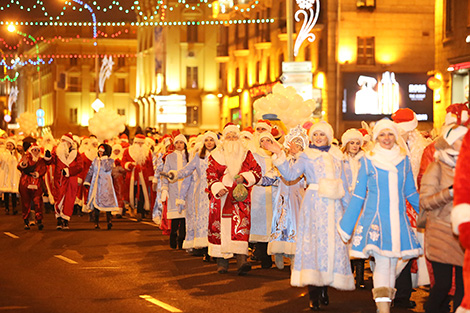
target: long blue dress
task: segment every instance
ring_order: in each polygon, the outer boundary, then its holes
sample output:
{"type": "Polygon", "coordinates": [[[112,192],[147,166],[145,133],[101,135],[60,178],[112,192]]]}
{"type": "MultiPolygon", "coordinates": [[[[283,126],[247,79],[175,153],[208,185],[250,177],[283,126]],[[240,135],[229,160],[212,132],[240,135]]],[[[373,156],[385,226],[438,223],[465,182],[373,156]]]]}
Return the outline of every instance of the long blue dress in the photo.
{"type": "Polygon", "coordinates": [[[330,286],[342,290],[354,290],[354,278],[351,272],[348,250],[336,230],[336,225],[343,215],[343,204],[349,194],[344,192],[347,187],[343,174],[342,163],[343,155],[337,147],[331,146],[328,153],[315,149],[307,148],[291,166],[284,156],[274,161],[282,176],[287,180],[294,180],[303,174],[306,178],[309,187],[307,189],[301,205],[297,227],[297,235],[295,257],[291,277],[291,285],[296,286],[312,285],[317,286],[330,286]]]}
{"type": "Polygon", "coordinates": [[[424,253],[410,225],[406,212],[406,199],[418,213],[419,211],[419,195],[416,190],[410,164],[409,158],[405,155],[396,166],[388,166],[376,159],[368,152],[365,157],[361,159],[361,164],[355,189],[348,207],[338,226],[338,230],[347,241],[353,233],[351,255],[360,258],[367,258],[375,253],[385,256],[406,259],[414,258],[424,253]]]}
{"type": "Polygon", "coordinates": [[[90,183],[90,187],[88,197],[88,201],[84,209],[84,212],[89,212],[95,209],[102,211],[115,212],[119,212],[120,210],[115,192],[111,173],[113,168],[114,160],[111,158],[104,156],[100,158],[96,157],[93,161],[85,179],[85,183],[90,183]]]}
{"type": "MultiPolygon", "coordinates": [[[[208,187],[206,173],[208,165],[208,153],[203,160],[200,158],[199,153],[196,153],[195,157],[183,168],[177,171],[177,178],[183,178],[192,175],[193,177],[193,186],[192,190],[188,190],[182,191],[182,197],[185,198],[192,199],[190,204],[193,208],[190,222],[188,214],[186,216],[186,237],[183,246],[184,249],[195,248],[203,248],[208,246],[208,230],[209,208],[210,203],[208,193],[208,187]],[[186,195],[186,193],[191,193],[191,195],[186,195]],[[187,226],[191,224],[191,228],[187,226]]],[[[187,211],[189,211],[188,207],[187,203],[187,211]]]]}

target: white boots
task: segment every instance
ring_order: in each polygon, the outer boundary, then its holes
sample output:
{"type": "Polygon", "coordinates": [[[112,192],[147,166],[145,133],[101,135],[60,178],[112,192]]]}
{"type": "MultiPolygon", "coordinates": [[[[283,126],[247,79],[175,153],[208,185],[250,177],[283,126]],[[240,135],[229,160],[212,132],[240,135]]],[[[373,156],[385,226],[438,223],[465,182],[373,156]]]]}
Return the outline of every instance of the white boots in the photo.
{"type": "Polygon", "coordinates": [[[392,300],[395,298],[396,289],[388,287],[380,287],[372,289],[373,297],[376,302],[377,309],[377,313],[390,313],[390,308],[392,300]]]}

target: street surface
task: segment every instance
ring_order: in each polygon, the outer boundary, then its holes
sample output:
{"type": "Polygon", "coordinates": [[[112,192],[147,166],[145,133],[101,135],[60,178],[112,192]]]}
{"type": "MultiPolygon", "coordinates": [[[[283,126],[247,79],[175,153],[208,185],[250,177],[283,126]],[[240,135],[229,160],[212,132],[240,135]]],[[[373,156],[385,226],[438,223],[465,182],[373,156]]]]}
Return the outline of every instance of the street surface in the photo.
{"type": "MultiPolygon", "coordinates": [[[[294,288],[289,285],[290,266],[280,270],[274,267],[267,270],[254,263],[253,270],[245,277],[237,276],[235,260],[231,261],[228,274],[217,274],[215,262],[205,263],[202,258],[189,255],[186,251],[170,249],[168,239],[150,220],[138,221],[126,218],[113,220],[113,230],[106,230],[105,217],[101,217],[101,230],[95,230],[87,215],[71,217],[70,230],[56,231],[54,214],[45,214],[44,230],[39,231],[35,225],[29,230],[24,230],[21,215],[6,216],[2,207],[0,215],[0,312],[68,313],[101,312],[116,313],[143,312],[309,312],[307,288],[294,288]]],[[[322,308],[324,312],[342,312],[349,313],[376,312],[371,293],[371,280],[367,280],[367,289],[350,292],[341,292],[330,288],[330,305],[322,308]]],[[[394,313],[423,312],[422,305],[426,293],[419,288],[411,298],[419,303],[415,311],[393,308],[394,313]]],[[[371,277],[368,270],[365,277],[371,277]]]]}

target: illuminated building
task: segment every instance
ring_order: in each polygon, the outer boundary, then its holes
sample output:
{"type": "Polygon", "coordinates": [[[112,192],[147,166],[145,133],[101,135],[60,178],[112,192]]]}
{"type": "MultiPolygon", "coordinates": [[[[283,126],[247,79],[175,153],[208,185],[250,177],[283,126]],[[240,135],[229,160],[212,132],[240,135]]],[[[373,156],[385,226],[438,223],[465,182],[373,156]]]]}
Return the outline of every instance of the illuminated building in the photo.
{"type": "Polygon", "coordinates": [[[436,79],[433,83],[434,87],[434,106],[435,118],[434,123],[436,128],[441,127],[445,119],[445,108],[451,104],[456,103],[464,103],[469,101],[469,81],[470,59],[470,34],[468,26],[470,23],[470,7],[468,1],[450,0],[444,1],[436,1],[435,14],[435,45],[436,52],[435,63],[435,67],[432,73],[436,79]]]}
{"type": "MultiPolygon", "coordinates": [[[[27,111],[35,113],[39,106],[39,96],[41,95],[41,106],[45,113],[45,126],[50,128],[55,136],[59,136],[64,133],[70,131],[75,134],[88,135],[88,121],[95,113],[91,106],[96,98],[96,80],[97,74],[95,70],[96,52],[99,56],[98,72],[104,56],[113,56],[114,65],[111,75],[105,84],[104,92],[99,95],[100,100],[109,108],[116,110],[120,114],[126,116],[128,125],[132,127],[136,126],[136,107],[133,101],[135,97],[136,73],[136,27],[124,26],[126,27],[109,26],[100,28],[106,34],[113,34],[113,36],[98,36],[95,47],[93,37],[90,26],[83,27],[64,27],[58,28],[50,27],[36,28],[35,38],[43,35],[46,39],[38,41],[39,47],[39,54],[45,62],[40,69],[40,74],[36,71],[36,67],[28,65],[21,67],[18,82],[20,89],[17,115],[27,111]],[[42,91],[39,94],[39,85],[42,91]],[[37,84],[40,76],[41,82],[37,84]]],[[[36,57],[35,48],[23,49],[21,44],[19,53],[25,56],[36,57]]]]}

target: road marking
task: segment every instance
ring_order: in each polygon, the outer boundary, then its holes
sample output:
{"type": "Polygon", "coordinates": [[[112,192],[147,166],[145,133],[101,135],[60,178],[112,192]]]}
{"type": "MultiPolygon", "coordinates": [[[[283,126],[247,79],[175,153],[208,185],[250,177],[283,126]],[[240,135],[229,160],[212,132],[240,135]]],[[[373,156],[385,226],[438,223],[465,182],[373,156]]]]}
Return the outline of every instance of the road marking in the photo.
{"type": "Polygon", "coordinates": [[[149,225],[154,227],[158,227],[158,225],[154,223],[148,222],[140,222],[143,224],[149,225]]]}
{"type": "Polygon", "coordinates": [[[15,310],[25,309],[29,309],[31,307],[23,306],[7,306],[3,307],[0,307],[0,311],[15,310]]]}
{"type": "Polygon", "coordinates": [[[140,295],[140,299],[141,298],[164,309],[170,312],[182,312],[182,311],[170,305],[160,301],[148,295],[140,295]]]}
{"type": "Polygon", "coordinates": [[[18,239],[19,237],[9,232],[4,232],[5,235],[15,239],[18,239]]]}
{"type": "Polygon", "coordinates": [[[82,267],[82,269],[86,269],[90,270],[97,269],[121,269],[121,267],[106,267],[102,266],[104,267],[82,267]]]}
{"type": "Polygon", "coordinates": [[[53,256],[64,261],[70,264],[78,264],[77,262],[66,257],[61,255],[55,255],[53,256]]]}
{"type": "Polygon", "coordinates": [[[134,218],[128,218],[129,220],[137,222],[138,220],[134,218]]]}

